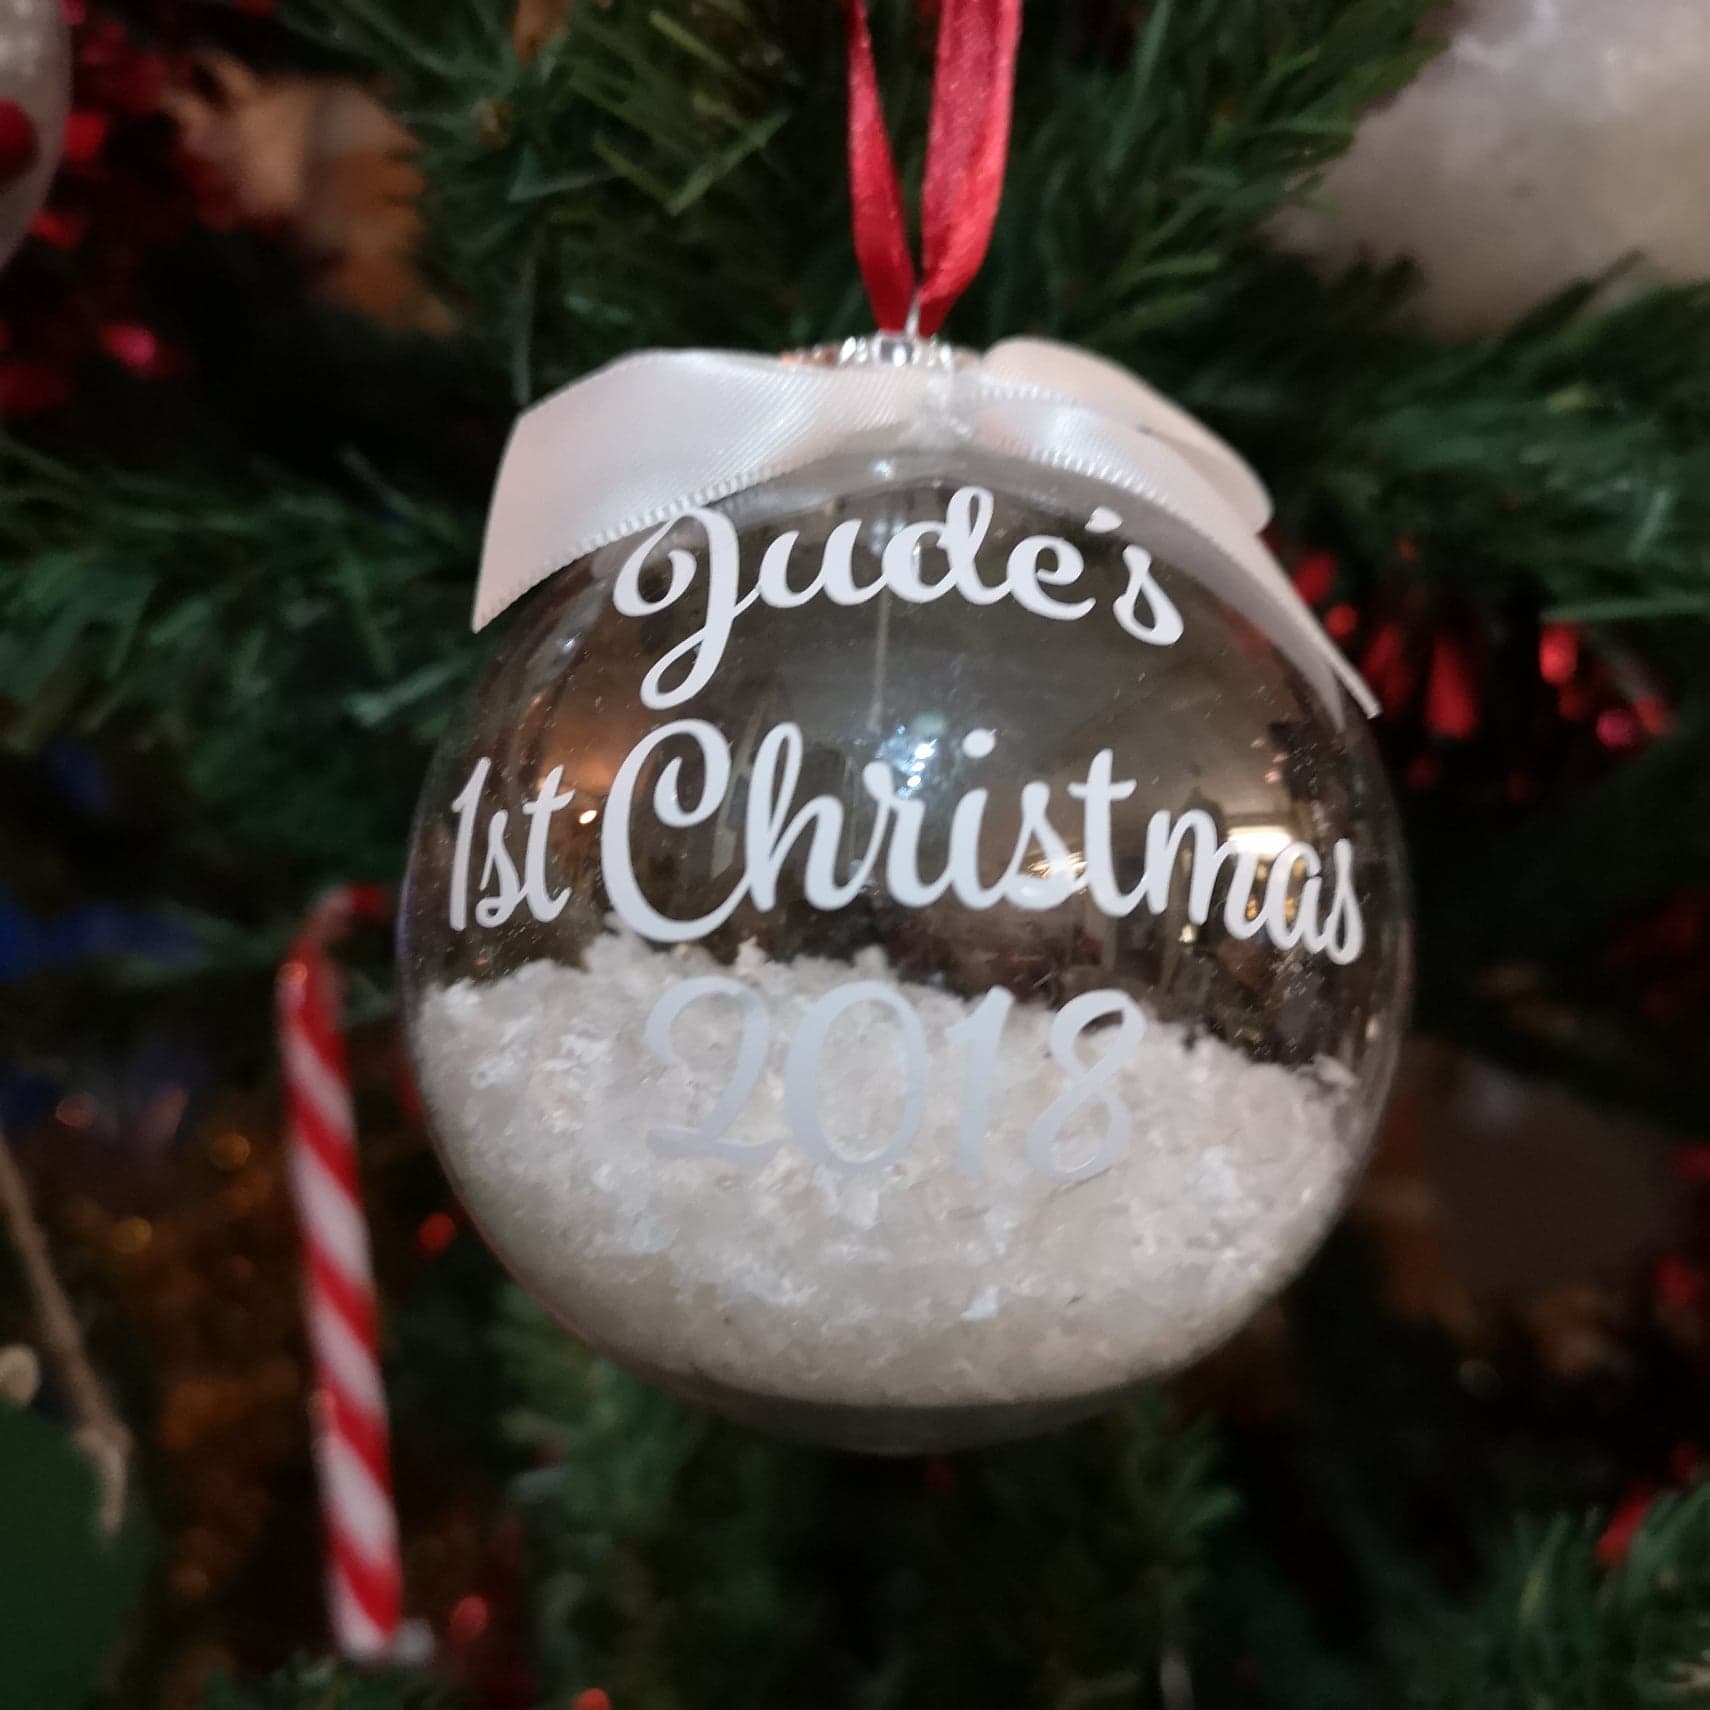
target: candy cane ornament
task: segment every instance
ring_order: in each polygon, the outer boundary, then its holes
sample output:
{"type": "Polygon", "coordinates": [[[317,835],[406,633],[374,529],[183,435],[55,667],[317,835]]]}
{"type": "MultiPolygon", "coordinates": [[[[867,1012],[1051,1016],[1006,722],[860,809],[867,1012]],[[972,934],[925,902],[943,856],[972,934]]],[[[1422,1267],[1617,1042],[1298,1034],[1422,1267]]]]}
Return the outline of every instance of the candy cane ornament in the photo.
{"type": "Polygon", "coordinates": [[[304,1304],[315,1373],[313,1408],[316,1460],[326,1541],[329,1614],[337,1651],[355,1661],[376,1661],[397,1655],[402,1629],[402,1573],[392,1489],[388,1422],[378,1349],[378,1319],[355,1147],[355,1127],[340,1015],[340,986],[329,948],[355,923],[384,921],[390,914],[389,898],[380,887],[350,885],[329,892],[308,916],[278,973],[277,998],[289,1168],[305,1254],[304,1304]]]}

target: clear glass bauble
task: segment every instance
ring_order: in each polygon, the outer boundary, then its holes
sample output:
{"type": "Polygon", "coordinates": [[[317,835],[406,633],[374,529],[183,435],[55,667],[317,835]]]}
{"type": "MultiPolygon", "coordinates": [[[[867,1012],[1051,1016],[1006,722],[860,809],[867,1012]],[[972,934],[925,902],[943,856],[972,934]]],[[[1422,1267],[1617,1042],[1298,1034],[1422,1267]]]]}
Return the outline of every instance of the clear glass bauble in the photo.
{"type": "Polygon", "coordinates": [[[30,223],[41,206],[58,164],[70,102],[70,40],[61,0],[0,0],[0,102],[12,102],[24,113],[34,133],[34,156],[18,170],[0,178],[0,264],[4,263],[23,240],[30,223]]]}
{"type": "Polygon", "coordinates": [[[1360,713],[1224,602],[1205,542],[1128,494],[978,451],[940,450],[840,458],[571,565],[508,614],[505,641],[435,757],[415,827],[401,937],[408,1034],[441,1154],[474,1219],[516,1276],[591,1345],[647,1379],[741,1419],[813,1441],[913,1451],[1011,1436],[1081,1414],[1222,1341],[1298,1270],[1336,1215],[1372,1136],[1396,1060],[1410,979],[1410,928],[1397,818],[1360,713]]]}

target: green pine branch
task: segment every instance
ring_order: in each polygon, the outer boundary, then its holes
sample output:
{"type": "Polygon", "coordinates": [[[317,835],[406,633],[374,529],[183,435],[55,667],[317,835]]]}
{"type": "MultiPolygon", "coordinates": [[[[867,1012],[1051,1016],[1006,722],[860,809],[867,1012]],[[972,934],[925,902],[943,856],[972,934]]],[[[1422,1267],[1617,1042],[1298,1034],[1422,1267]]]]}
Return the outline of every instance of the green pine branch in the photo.
{"type": "Polygon", "coordinates": [[[1412,1710],[1536,1710],[1540,1707],[1610,1706],[1626,1710],[1685,1710],[1710,1702],[1710,1486],[1658,1501],[1614,1568],[1598,1566],[1596,1526],[1561,1519],[1520,1534],[1503,1555],[1484,1594],[1471,1607],[1427,1621],[1397,1648],[1398,1700],[1412,1710]]]}
{"type": "MultiPolygon", "coordinates": [[[[1499,338],[1447,345],[1409,333],[1403,321],[1405,278],[1359,275],[1323,284],[1301,266],[1270,262],[1256,272],[1227,319],[1215,308],[1179,342],[1165,375],[1184,398],[1222,424],[1264,467],[1291,532],[1343,547],[1391,584],[1440,585],[1493,609],[1519,594],[1555,617],[1596,624],[1685,618],[1701,627],[1710,612],[1710,286],[1659,287],[1614,308],[1600,309],[1592,287],[1570,289],[1499,338]],[[1406,536],[1422,556],[1407,563],[1394,550],[1406,536]]],[[[1702,648],[1706,632],[1694,626],[1688,644],[1702,648]]],[[[1651,636],[1669,657],[1667,629],[1651,636]]]]}
{"type": "MultiPolygon", "coordinates": [[[[527,64],[512,53],[501,14],[454,0],[394,9],[381,0],[318,0],[306,17],[357,66],[380,78],[421,143],[434,267],[473,336],[489,344],[524,400],[632,347],[677,344],[779,349],[859,331],[864,318],[849,232],[840,11],[830,0],[625,0],[571,8],[565,29],[527,64]]],[[[1117,354],[1195,310],[1274,210],[1309,190],[1314,173],[1342,150],[1366,106],[1404,84],[1431,50],[1421,37],[1424,0],[1235,0],[1215,7],[1163,0],[1124,46],[1090,36],[1077,8],[1029,8],[1002,212],[989,266],[952,326],[966,340],[1046,329],[1117,354]]],[[[876,10],[888,113],[907,176],[917,179],[931,58],[911,0],[876,10]]]]}
{"type": "Polygon", "coordinates": [[[14,444],[0,444],[0,695],[20,709],[5,738],[18,751],[59,733],[166,756],[181,774],[189,842],[213,834],[242,851],[292,858],[313,880],[390,873],[427,751],[473,663],[466,622],[475,522],[358,476],[344,490],[265,470],[242,486],[101,468],[75,469],[14,444]]]}
{"type": "Polygon", "coordinates": [[[1183,1426],[1161,1395],[1146,1395],[1096,1423],[1025,1444],[928,1463],[868,1461],[790,1447],[696,1414],[583,1352],[538,1309],[514,1294],[502,1320],[501,1343],[518,1401],[511,1433],[542,1465],[518,1479],[515,1494],[530,1523],[537,1647],[550,1685],[563,1696],[597,1684],[628,1710],[849,1704],[879,1710],[937,1703],[1047,1704],[1149,1703],[1165,1670],[1183,1668],[1210,1546],[1234,1507],[1203,1430],[1183,1426]]]}

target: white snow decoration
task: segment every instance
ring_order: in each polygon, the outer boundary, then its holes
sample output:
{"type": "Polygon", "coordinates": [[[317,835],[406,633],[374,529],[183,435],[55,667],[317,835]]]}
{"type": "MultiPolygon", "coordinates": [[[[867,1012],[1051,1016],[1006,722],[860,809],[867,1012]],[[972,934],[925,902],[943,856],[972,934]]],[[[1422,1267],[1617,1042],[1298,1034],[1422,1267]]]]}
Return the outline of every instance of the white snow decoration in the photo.
{"type": "Polygon", "coordinates": [[[1639,261],[1632,278],[1696,279],[1710,274],[1710,122],[1710,8],[1700,0],[1473,0],[1453,13],[1447,48],[1411,86],[1365,121],[1350,153],[1332,169],[1313,209],[1291,212],[1278,225],[1282,243],[1339,265],[1360,254],[1382,260],[1411,255],[1424,271],[1420,313],[1437,330],[1459,334],[1497,330],[1568,282],[1600,274],[1631,255],[1639,261]]]}
{"type": "MultiPolygon", "coordinates": [[[[418,1019],[417,1058],[441,1143],[471,1212],[519,1275],[594,1344],[661,1373],[687,1375],[751,1395],[895,1407],[1039,1401],[1093,1394],[1187,1361],[1225,1338],[1290,1276],[1323,1236],[1356,1161],[1337,1120],[1349,1080],[1336,1064],[1296,1070],[1252,1061],[1230,1045],[1152,1019],[1113,1087],[1132,1115],[1131,1142],[1112,1168],[1082,1182],[1057,1181],[1029,1166],[1022,1144],[1028,1124],[1065,1083],[1046,1046],[1052,1010],[1018,1003],[1005,1026],[982,1171],[972,1178],[953,1169],[963,1079],[944,1037],[979,1001],[896,979],[875,949],[846,964],[807,955],[780,963],[747,946],[732,969],[697,948],[663,952],[616,932],[594,942],[581,969],[540,959],[492,982],[465,981],[426,993],[418,1019]],[[761,1166],[655,1154],[646,1132],[703,1115],[728,1078],[740,1018],[735,1002],[700,1002],[682,1011],[672,1038],[690,1069],[668,1068],[643,1044],[644,1023],[662,991],[681,980],[732,973],[763,1000],[773,1028],[767,1065],[727,1139],[760,1142],[788,1135],[781,1060],[801,1014],[815,998],[853,978],[888,981],[919,1015],[934,1063],[920,1133],[892,1164],[867,1174],[828,1168],[786,1138],[761,1166]]],[[[900,1109],[896,1019],[871,1002],[844,1015],[821,1057],[818,1109],[838,1151],[855,1156],[882,1146],[900,1109]]],[[[1094,1138],[1099,1118],[1063,1129],[1065,1147],[1094,1138]]]]}

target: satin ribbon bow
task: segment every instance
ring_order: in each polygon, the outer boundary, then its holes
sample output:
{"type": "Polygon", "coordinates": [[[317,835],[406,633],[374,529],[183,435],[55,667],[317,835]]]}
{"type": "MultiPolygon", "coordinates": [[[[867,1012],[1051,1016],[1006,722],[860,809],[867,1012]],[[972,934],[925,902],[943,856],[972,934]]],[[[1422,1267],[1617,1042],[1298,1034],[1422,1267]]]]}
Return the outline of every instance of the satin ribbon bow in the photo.
{"type": "Polygon", "coordinates": [[[589,552],[833,455],[904,448],[981,450],[1105,483],[1184,527],[1203,548],[1190,567],[1198,579],[1268,635],[1334,709],[1340,682],[1369,716],[1378,710],[1370,691],[1322,630],[1258,535],[1271,514],[1265,487],[1235,452],[1192,417],[1122,368],[1073,348],[1041,340],[1003,341],[979,358],[929,345],[911,361],[838,365],[707,350],[644,352],[618,360],[536,404],[517,420],[502,462],[486,532],[474,611],[477,630],[554,572],[589,552]]]}

